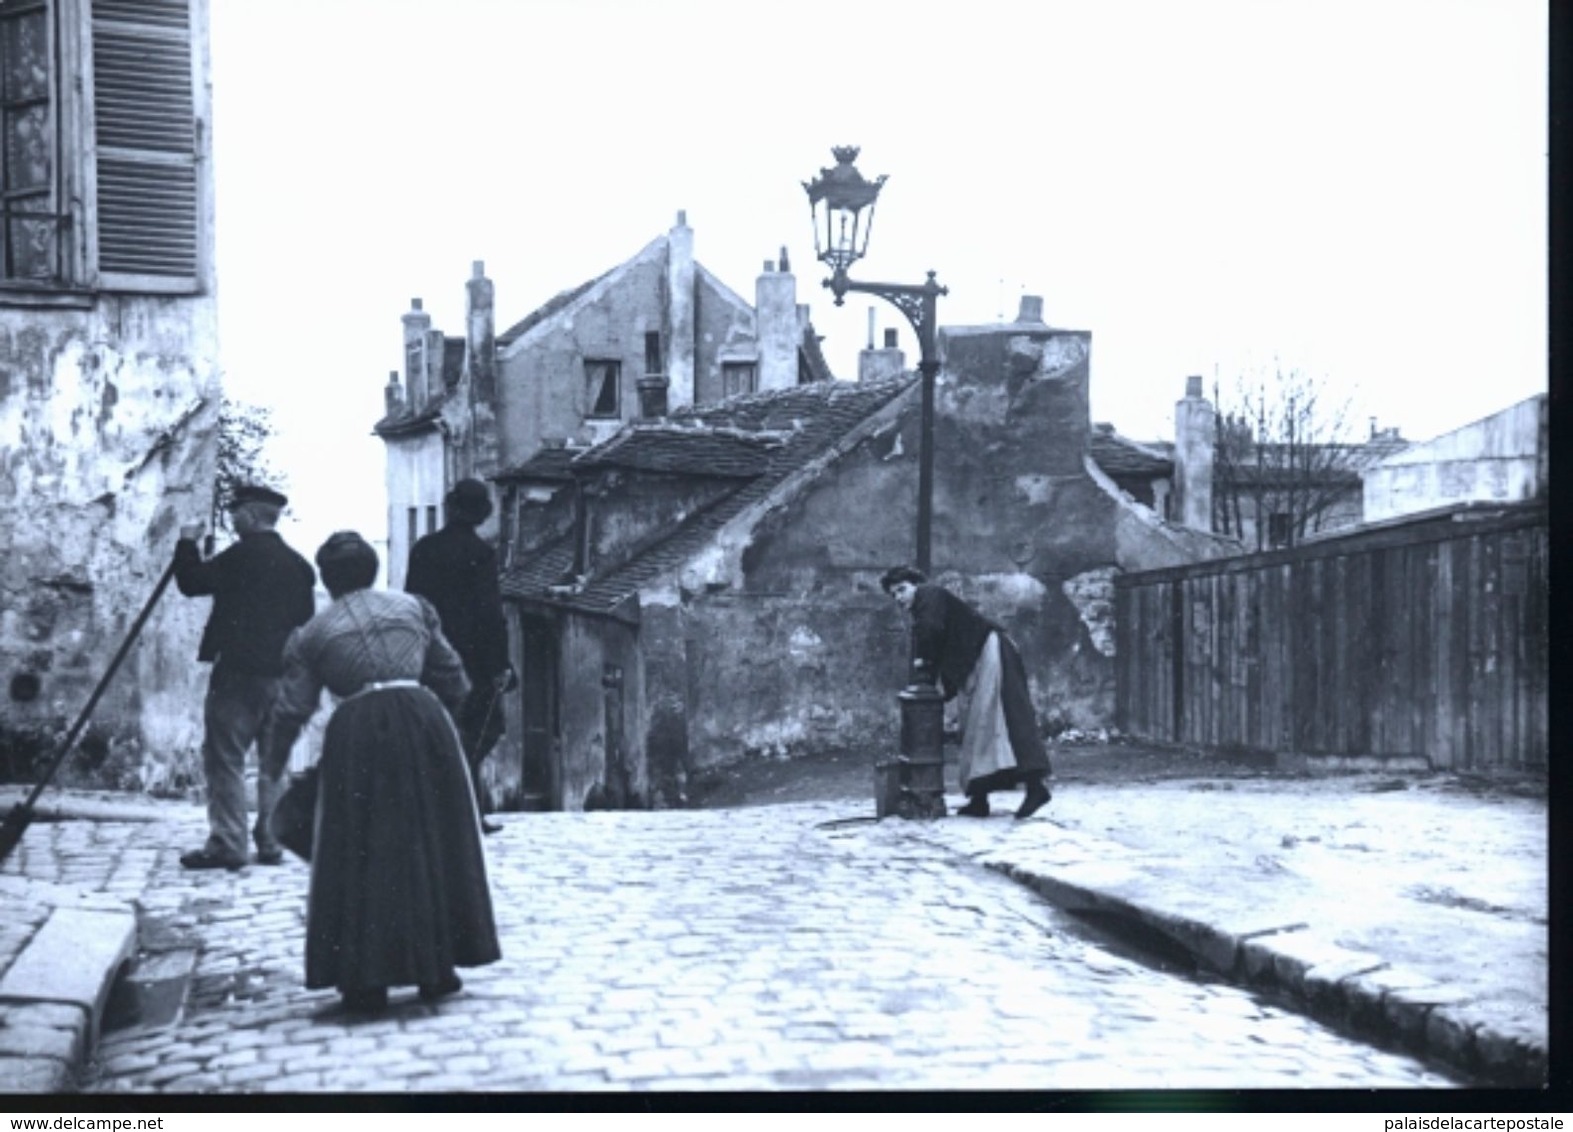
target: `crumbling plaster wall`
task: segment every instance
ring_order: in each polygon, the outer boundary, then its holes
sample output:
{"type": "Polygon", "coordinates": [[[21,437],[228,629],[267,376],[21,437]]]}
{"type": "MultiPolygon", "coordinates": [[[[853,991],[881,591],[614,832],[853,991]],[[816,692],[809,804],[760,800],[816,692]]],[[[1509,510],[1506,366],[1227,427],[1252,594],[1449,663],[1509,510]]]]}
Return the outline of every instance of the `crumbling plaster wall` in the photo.
{"type": "Polygon", "coordinates": [[[695,403],[703,404],[721,400],[724,393],[723,360],[740,360],[758,357],[755,311],[747,302],[701,267],[696,272],[696,301],[695,403]]]}
{"type": "MultiPolygon", "coordinates": [[[[1233,544],[1169,527],[1124,497],[1091,462],[1087,390],[1091,336],[1036,324],[947,330],[936,396],[936,462],[932,549],[934,578],[1007,627],[1023,650],[1040,719],[1047,726],[1107,727],[1114,723],[1113,579],[1117,573],[1228,553],[1233,544]]],[[[883,568],[913,560],[920,433],[919,392],[915,387],[881,412],[796,495],[753,518],[745,536],[729,531],[684,573],[693,687],[688,699],[689,760],[699,766],[749,755],[789,755],[834,744],[877,751],[896,742],[893,696],[906,677],[907,620],[877,585],[883,568]]]]}
{"type": "MultiPolygon", "coordinates": [[[[220,394],[215,309],[212,298],[105,297],[89,310],[7,310],[0,313],[0,666],[5,696],[0,713],[0,770],[13,775],[37,768],[87,700],[170,561],[180,524],[210,518],[220,394]]],[[[208,602],[184,600],[170,585],[112,683],[59,781],[127,788],[174,789],[198,780],[201,704],[207,669],[195,660],[208,602]]]]}
{"type": "Polygon", "coordinates": [[[565,308],[553,314],[499,352],[498,427],[503,467],[526,461],[547,437],[591,441],[599,438],[606,427],[619,425],[638,416],[637,378],[642,375],[645,331],[663,331],[665,275],[665,241],[660,239],[565,308]],[[591,407],[583,362],[587,359],[621,359],[620,418],[603,426],[585,422],[591,407]]]}
{"type": "Polygon", "coordinates": [[[561,755],[561,809],[568,811],[603,808],[642,808],[650,793],[645,750],[645,687],[636,629],[609,618],[581,617],[567,619],[563,630],[559,679],[559,706],[563,744],[561,755]],[[617,797],[626,784],[616,779],[612,753],[619,741],[628,795],[617,797]],[[621,691],[609,696],[605,681],[609,665],[621,672],[621,691]]]}

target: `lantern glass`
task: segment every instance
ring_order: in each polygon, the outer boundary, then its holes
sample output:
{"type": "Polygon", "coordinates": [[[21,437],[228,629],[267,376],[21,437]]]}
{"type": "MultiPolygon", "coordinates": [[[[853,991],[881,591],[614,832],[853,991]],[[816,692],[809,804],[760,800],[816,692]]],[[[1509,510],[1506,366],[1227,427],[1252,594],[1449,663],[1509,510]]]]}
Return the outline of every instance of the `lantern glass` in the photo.
{"type": "Polygon", "coordinates": [[[883,174],[874,181],[867,181],[853,164],[859,150],[849,146],[832,149],[838,164],[833,168],[822,168],[819,177],[803,184],[810,200],[814,224],[817,258],[840,274],[865,255],[877,197],[886,178],[883,174]]]}

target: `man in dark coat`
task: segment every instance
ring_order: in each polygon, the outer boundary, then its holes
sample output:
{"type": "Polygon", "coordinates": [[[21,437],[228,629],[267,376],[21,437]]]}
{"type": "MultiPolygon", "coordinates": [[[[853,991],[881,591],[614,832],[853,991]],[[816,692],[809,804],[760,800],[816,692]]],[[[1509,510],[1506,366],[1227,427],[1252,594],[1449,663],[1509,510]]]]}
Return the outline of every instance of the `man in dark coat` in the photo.
{"type": "Polygon", "coordinates": [[[1015,816],[1026,819],[1052,799],[1045,781],[1052,767],[1038,730],[1025,668],[1018,649],[1002,628],[941,586],[930,584],[920,571],[898,566],[882,575],[881,584],[911,615],[914,667],[918,678],[937,685],[947,701],[966,691],[967,697],[959,770],[960,785],[970,801],[956,812],[964,816],[987,817],[990,792],[1024,785],[1026,794],[1015,816]]]}
{"type": "MultiPolygon", "coordinates": [[[[481,781],[480,766],[504,732],[502,694],[517,686],[517,677],[509,661],[506,625],[502,608],[495,551],[475,530],[491,515],[492,503],[486,484],[474,479],[462,479],[447,493],[445,527],[417,540],[410,551],[405,590],[427,599],[438,611],[444,635],[458,652],[472,687],[456,722],[471,771],[476,796],[483,813],[489,809],[481,781]]],[[[483,831],[493,833],[502,827],[482,819],[483,831]]]]}
{"type": "MultiPolygon", "coordinates": [[[[175,551],[175,581],[182,595],[213,597],[213,606],[199,646],[198,660],[213,665],[204,706],[203,767],[207,790],[210,833],[204,846],[181,856],[181,865],[193,869],[238,869],[246,862],[245,754],[261,732],[282,672],[282,650],[288,634],[314,616],[314,568],[283,541],[274,528],[288,499],[267,487],[244,486],[236,488],[227,504],[238,540],[218,555],[205,561],[196,543],[202,532],[201,524],[182,526],[175,551]]],[[[259,864],[279,864],[283,855],[267,823],[281,784],[259,772],[257,819],[252,831],[259,864]]]]}

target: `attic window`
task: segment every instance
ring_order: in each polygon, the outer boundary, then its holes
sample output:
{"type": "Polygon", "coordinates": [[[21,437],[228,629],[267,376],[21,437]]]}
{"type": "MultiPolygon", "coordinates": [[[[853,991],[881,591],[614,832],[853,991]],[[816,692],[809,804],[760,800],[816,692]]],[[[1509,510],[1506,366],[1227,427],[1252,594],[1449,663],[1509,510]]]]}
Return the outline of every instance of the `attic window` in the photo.
{"type": "Polygon", "coordinates": [[[620,417],[620,361],[604,359],[585,359],[585,368],[587,387],[588,416],[592,418],[613,419],[620,417]]]}
{"type": "Polygon", "coordinates": [[[753,393],[757,391],[757,365],[753,362],[723,362],[722,367],[723,389],[723,398],[741,394],[753,393]]]}

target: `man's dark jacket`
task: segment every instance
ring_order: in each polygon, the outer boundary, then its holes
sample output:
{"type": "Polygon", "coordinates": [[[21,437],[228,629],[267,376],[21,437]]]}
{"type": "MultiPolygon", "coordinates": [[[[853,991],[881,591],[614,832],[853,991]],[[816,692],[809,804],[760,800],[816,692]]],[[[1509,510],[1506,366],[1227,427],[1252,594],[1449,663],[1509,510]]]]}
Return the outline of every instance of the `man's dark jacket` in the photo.
{"type": "Polygon", "coordinates": [[[458,653],[472,684],[481,689],[509,668],[506,627],[501,602],[495,551],[467,523],[451,521],[438,531],[420,538],[411,549],[405,585],[406,591],[426,598],[438,612],[444,634],[458,653]]]}
{"type": "Polygon", "coordinates": [[[175,580],[182,595],[214,597],[213,606],[199,646],[198,661],[219,663],[226,669],[264,677],[282,674],[282,650],[289,633],[313,617],[315,572],[309,562],[286,544],[274,530],[247,533],[211,560],[203,561],[194,540],[180,539],[175,548],[175,580]]]}

